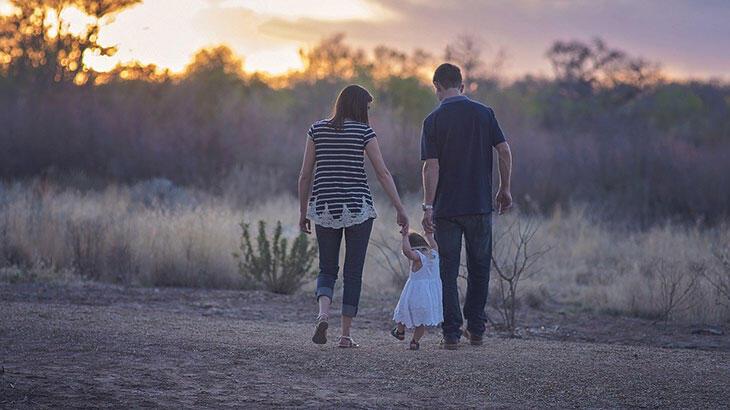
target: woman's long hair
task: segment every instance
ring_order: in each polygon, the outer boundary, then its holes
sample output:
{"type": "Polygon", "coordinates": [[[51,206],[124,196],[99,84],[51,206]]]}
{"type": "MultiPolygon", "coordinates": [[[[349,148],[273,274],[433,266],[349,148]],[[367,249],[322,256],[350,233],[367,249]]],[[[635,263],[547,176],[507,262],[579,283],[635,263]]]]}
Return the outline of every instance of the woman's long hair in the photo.
{"type": "Polygon", "coordinates": [[[346,87],[339,94],[335,103],[332,116],[328,121],[336,128],[342,128],[345,119],[349,119],[369,125],[368,110],[368,104],[373,101],[372,95],[364,88],[358,85],[353,84],[346,87]]]}

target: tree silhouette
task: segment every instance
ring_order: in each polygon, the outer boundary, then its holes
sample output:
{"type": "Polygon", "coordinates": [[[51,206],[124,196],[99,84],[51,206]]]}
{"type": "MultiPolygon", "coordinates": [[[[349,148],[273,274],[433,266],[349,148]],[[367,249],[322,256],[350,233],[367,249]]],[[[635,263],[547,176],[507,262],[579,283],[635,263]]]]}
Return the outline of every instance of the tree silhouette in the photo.
{"type": "Polygon", "coordinates": [[[243,60],[239,57],[228,47],[223,45],[199,50],[193,57],[191,62],[185,67],[185,76],[190,77],[198,77],[202,76],[209,77],[243,77],[243,60]]]}
{"type": "Polygon", "coordinates": [[[339,33],[324,39],[316,46],[308,50],[300,50],[300,56],[304,65],[304,77],[310,81],[314,81],[333,78],[349,79],[355,77],[367,65],[366,56],[363,50],[359,49],[353,49],[343,41],[345,37],[343,33],[339,33]]]}
{"type": "Polygon", "coordinates": [[[608,47],[604,41],[599,38],[595,38],[589,43],[578,41],[555,41],[546,54],[553,67],[556,79],[575,94],[586,96],[596,88],[601,87],[605,88],[621,86],[627,86],[638,89],[654,84],[662,78],[658,66],[640,58],[633,58],[623,51],[608,47]]]}
{"type": "Polygon", "coordinates": [[[104,25],[109,24],[117,13],[141,1],[142,0],[9,0],[14,12],[9,15],[0,17],[0,71],[4,75],[19,81],[44,85],[56,83],[73,83],[80,84],[93,82],[95,73],[86,66],[83,61],[86,55],[112,56],[117,52],[114,46],[105,46],[99,43],[99,31],[104,25]],[[71,32],[69,22],[64,19],[64,10],[75,8],[87,15],[88,21],[80,32],[71,32]]]}
{"type": "Polygon", "coordinates": [[[482,49],[475,37],[468,35],[461,35],[452,43],[447,45],[444,55],[445,60],[452,62],[460,66],[465,80],[470,81],[481,74],[484,64],[482,57],[482,49]]]}
{"type": "Polygon", "coordinates": [[[478,85],[486,80],[493,80],[498,77],[505,63],[506,58],[506,53],[504,49],[499,49],[488,63],[484,62],[483,55],[484,47],[483,42],[479,38],[472,35],[464,34],[459,36],[452,42],[447,45],[444,54],[444,59],[457,65],[461,68],[464,80],[466,91],[472,93],[477,91],[478,85]]]}

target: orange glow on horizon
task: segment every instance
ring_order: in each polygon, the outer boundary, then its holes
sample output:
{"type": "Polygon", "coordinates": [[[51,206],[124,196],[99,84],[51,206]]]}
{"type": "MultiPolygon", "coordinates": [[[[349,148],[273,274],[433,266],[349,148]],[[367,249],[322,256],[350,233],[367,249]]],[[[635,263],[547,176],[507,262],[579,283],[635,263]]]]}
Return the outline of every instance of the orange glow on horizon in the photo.
{"type": "MultiPolygon", "coordinates": [[[[345,44],[371,52],[379,44],[408,53],[419,48],[438,58],[442,56],[446,45],[462,34],[475,35],[484,42],[480,44],[484,62],[489,65],[495,50],[504,49],[509,57],[499,73],[504,79],[515,79],[527,74],[548,77],[553,70],[544,55],[553,40],[603,38],[610,44],[629,53],[660,64],[666,77],[679,79],[698,78],[730,78],[725,68],[724,37],[719,35],[695,43],[688,35],[699,31],[691,23],[699,21],[711,28],[720,23],[709,18],[713,5],[704,8],[687,5],[675,15],[676,29],[664,29],[648,5],[640,7],[617,2],[607,9],[644,11],[632,26],[617,32],[614,25],[599,24],[587,25],[566,24],[569,20],[603,22],[603,16],[581,1],[541,2],[530,0],[516,0],[495,5],[488,1],[464,13],[459,2],[440,2],[436,0],[412,0],[401,2],[365,0],[144,0],[114,16],[99,32],[100,45],[117,47],[116,55],[109,57],[85,53],[84,64],[99,72],[108,72],[120,63],[151,64],[174,73],[181,73],[199,49],[225,45],[243,60],[243,71],[276,76],[302,70],[303,64],[299,52],[336,33],[346,33],[345,44]],[[675,42],[688,38],[682,47],[666,48],[670,37],[675,42]],[[629,33],[651,33],[647,36],[624,34],[629,33]],[[506,13],[492,13],[497,6],[506,13]]],[[[76,7],[67,7],[61,16],[71,33],[83,32],[90,19],[76,7]]],[[[9,0],[0,0],[0,16],[16,12],[9,0]]],[[[46,20],[50,36],[59,29],[52,13],[46,20]]]]}

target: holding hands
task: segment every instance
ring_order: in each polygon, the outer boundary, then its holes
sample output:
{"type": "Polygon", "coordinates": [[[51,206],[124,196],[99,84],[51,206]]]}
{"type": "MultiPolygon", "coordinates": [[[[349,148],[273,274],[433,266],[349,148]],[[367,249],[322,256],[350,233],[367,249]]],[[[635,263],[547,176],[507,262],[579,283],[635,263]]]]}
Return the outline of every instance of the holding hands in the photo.
{"type": "Polygon", "coordinates": [[[433,234],[435,231],[435,224],[433,220],[433,208],[428,208],[424,207],[424,215],[422,221],[422,226],[424,230],[427,234],[433,234]]]}
{"type": "Polygon", "coordinates": [[[404,208],[402,205],[396,209],[397,215],[397,223],[400,227],[400,233],[403,235],[407,235],[409,231],[409,221],[404,208]]]}

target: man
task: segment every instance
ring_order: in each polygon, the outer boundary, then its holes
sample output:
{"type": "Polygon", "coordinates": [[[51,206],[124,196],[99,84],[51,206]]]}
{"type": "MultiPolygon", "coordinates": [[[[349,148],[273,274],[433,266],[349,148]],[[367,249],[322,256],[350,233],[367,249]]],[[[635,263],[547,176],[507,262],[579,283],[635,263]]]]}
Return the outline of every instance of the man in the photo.
{"type": "Polygon", "coordinates": [[[492,148],[496,149],[498,155],[500,183],[496,199],[496,207],[500,215],[513,206],[510,190],[511,152],[492,109],[461,94],[464,88],[460,68],[448,63],[439,66],[434,73],[433,82],[440,105],[423,121],[422,146],[424,200],[423,205],[424,215],[422,223],[426,232],[434,232],[440,251],[440,272],[443,285],[443,347],[452,351],[458,348],[463,322],[458,293],[457,283],[463,236],[466,246],[468,278],[464,314],[467,321],[467,335],[472,345],[481,345],[486,321],[485,309],[488,292],[492,244],[491,220],[492,202],[491,198],[492,148]]]}

